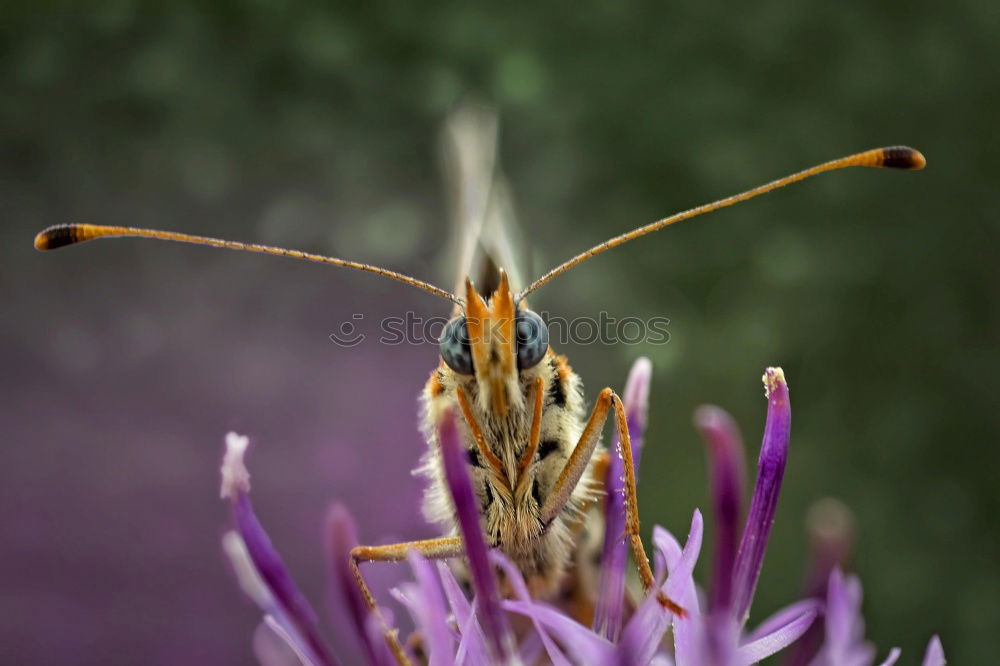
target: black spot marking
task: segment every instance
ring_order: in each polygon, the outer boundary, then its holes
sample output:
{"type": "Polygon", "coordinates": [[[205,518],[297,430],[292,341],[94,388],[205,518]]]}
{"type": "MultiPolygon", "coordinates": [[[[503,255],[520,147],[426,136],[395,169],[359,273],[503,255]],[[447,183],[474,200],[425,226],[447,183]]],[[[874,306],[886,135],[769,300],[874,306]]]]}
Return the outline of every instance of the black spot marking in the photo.
{"type": "Polygon", "coordinates": [[[560,450],[559,442],[555,440],[545,440],[539,446],[539,460],[543,460],[554,452],[560,450]]]}
{"type": "Polygon", "coordinates": [[[494,501],[494,496],[490,485],[487,481],[484,485],[486,496],[485,500],[482,506],[481,511],[485,514],[494,501]]]}
{"type": "Polygon", "coordinates": [[[483,467],[479,452],[476,448],[471,448],[467,450],[468,460],[469,464],[475,467],[483,467]]]}
{"type": "Polygon", "coordinates": [[[532,495],[535,500],[537,505],[540,507],[542,506],[542,501],[540,493],[540,488],[539,483],[537,478],[533,480],[532,491],[532,495]]]}
{"type": "Polygon", "coordinates": [[[565,388],[562,384],[561,380],[557,375],[549,388],[549,394],[556,406],[562,407],[566,405],[567,396],[565,388]]]}

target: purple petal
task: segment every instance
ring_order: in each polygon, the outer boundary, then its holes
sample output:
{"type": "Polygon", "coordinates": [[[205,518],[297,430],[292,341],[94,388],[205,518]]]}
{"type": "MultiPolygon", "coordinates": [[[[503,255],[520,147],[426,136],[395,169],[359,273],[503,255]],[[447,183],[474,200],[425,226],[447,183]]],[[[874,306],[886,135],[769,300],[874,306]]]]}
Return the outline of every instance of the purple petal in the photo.
{"type": "Polygon", "coordinates": [[[418,598],[419,594],[417,586],[411,582],[406,582],[390,589],[390,596],[408,610],[411,615],[412,619],[417,620],[422,612],[422,607],[418,598]]]}
{"type": "Polygon", "coordinates": [[[497,661],[508,662],[512,642],[506,620],[500,607],[496,580],[490,568],[477,505],[465,463],[466,457],[455,422],[453,413],[448,413],[443,416],[438,432],[445,477],[450,490],[456,513],[456,517],[463,540],[476,599],[479,620],[491,651],[497,661]]]}
{"type": "MultiPolygon", "coordinates": [[[[617,435],[614,447],[616,454],[612,456],[606,475],[605,529],[596,605],[593,626],[596,631],[613,642],[617,641],[621,633],[626,568],[628,559],[628,548],[625,540],[624,463],[617,435]]],[[[623,403],[626,410],[627,424],[632,446],[634,468],[637,475],[647,419],[649,391],[651,379],[651,363],[648,358],[642,357],[635,361],[629,375],[624,392],[623,403]]]]}
{"type": "Polygon", "coordinates": [[[830,573],[826,604],[826,638],[825,642],[826,648],[834,654],[845,654],[863,639],[863,621],[860,614],[862,594],[859,580],[853,576],[844,576],[838,567],[830,573]]]}
{"type": "MultiPolygon", "coordinates": [[[[678,596],[691,595],[689,602],[690,609],[686,605],[684,609],[694,613],[700,613],[700,606],[693,580],[693,572],[699,558],[703,537],[703,518],[700,510],[695,509],[692,515],[692,519],[687,539],[675,568],[669,570],[669,575],[661,589],[669,597],[674,598],[675,592],[678,596]]],[[[663,544],[662,535],[662,530],[660,543],[663,544]]]]}
{"type": "Polygon", "coordinates": [[[366,628],[370,614],[364,601],[350,565],[351,559],[351,550],[358,544],[357,533],[354,522],[347,509],[337,502],[331,506],[327,518],[327,556],[329,569],[330,603],[335,605],[331,612],[335,617],[339,615],[338,611],[345,611],[353,626],[354,632],[346,632],[359,644],[371,664],[380,664],[379,657],[384,640],[381,636],[374,646],[369,640],[366,628]]]}
{"type": "MultiPolygon", "coordinates": [[[[647,427],[649,396],[651,380],[652,366],[651,361],[645,357],[640,357],[634,362],[629,374],[623,394],[623,401],[626,411],[630,434],[635,431],[641,439],[647,427]]],[[[636,456],[634,461],[638,464],[636,451],[636,456]]]]}
{"type": "MultiPolygon", "coordinates": [[[[846,565],[853,549],[855,528],[853,515],[843,503],[833,498],[826,498],[817,502],[809,509],[807,523],[810,545],[810,563],[804,587],[804,596],[821,600],[825,602],[831,573],[835,567],[846,565]]],[[[804,666],[812,661],[825,639],[825,622],[815,622],[790,650],[784,662],[788,666],[804,666]]]]}
{"type": "MultiPolygon", "coordinates": [[[[519,570],[500,552],[494,551],[490,553],[494,563],[502,568],[514,592],[516,598],[527,603],[533,603],[530,594],[519,570]]],[[[552,663],[558,666],[563,665],[569,666],[569,662],[549,636],[540,622],[532,616],[533,623],[536,631],[552,663]]]]}
{"type": "Polygon", "coordinates": [[[437,563],[438,572],[441,578],[446,598],[459,625],[460,626],[464,625],[465,620],[472,614],[472,605],[466,597],[448,565],[442,561],[437,563]]]}
{"type": "Polygon", "coordinates": [[[654,560],[656,568],[655,576],[658,580],[665,579],[668,570],[673,571],[678,564],[682,555],[682,547],[674,536],[666,529],[656,524],[653,529],[654,553],[654,560]]]}
{"type": "Polygon", "coordinates": [[[800,614],[793,616],[784,624],[763,636],[738,648],[737,653],[737,665],[742,666],[748,666],[780,651],[798,639],[809,627],[815,620],[819,610],[818,603],[811,606],[799,606],[800,614]]]}
{"type": "Polygon", "coordinates": [[[823,607],[823,603],[816,599],[804,599],[789,605],[778,611],[765,620],[743,639],[744,644],[753,642],[777,630],[782,626],[786,625],[796,618],[811,610],[815,610],[819,614],[823,607]]]}
{"type": "Polygon", "coordinates": [[[317,630],[317,617],[311,606],[294,582],[282,559],[256,517],[248,494],[249,486],[249,476],[242,460],[247,446],[247,439],[230,432],[226,440],[227,449],[222,470],[223,483],[222,494],[231,500],[235,525],[248,555],[257,573],[281,610],[301,635],[313,661],[318,664],[331,664],[337,661],[326,647],[317,630]]]}
{"type": "Polygon", "coordinates": [[[541,623],[555,635],[574,655],[580,663],[608,664],[614,656],[614,645],[588,628],[556,609],[543,603],[514,600],[503,601],[503,608],[526,616],[541,623]]]}
{"type": "Polygon", "coordinates": [[[938,636],[934,635],[929,643],[921,666],[944,666],[946,662],[942,644],[938,636]]]}
{"type": "Polygon", "coordinates": [[[742,438],[731,416],[719,407],[703,406],[696,411],[694,421],[706,443],[708,454],[716,529],[709,606],[713,611],[727,612],[732,602],[733,571],[738,543],[738,524],[743,512],[745,465],[742,438]]]}
{"type": "Polygon", "coordinates": [[[248,495],[241,495],[233,502],[233,511],[237,529],[258,572],[276,599],[295,621],[304,628],[310,628],[310,635],[318,621],[314,610],[296,585],[282,559],[255,515],[248,495]]]}
{"type": "Polygon", "coordinates": [[[316,666],[320,661],[313,653],[300,629],[278,602],[257,570],[240,535],[234,531],[229,531],[223,536],[222,543],[223,550],[228,558],[241,589],[258,607],[264,615],[264,620],[254,635],[255,652],[258,644],[265,653],[261,658],[262,663],[269,656],[276,662],[284,658],[309,666],[316,666]]]}
{"type": "Polygon", "coordinates": [[[693,578],[693,572],[699,556],[703,537],[703,520],[700,511],[694,510],[689,534],[684,548],[678,553],[676,540],[665,530],[659,527],[654,528],[654,544],[666,562],[669,570],[669,576],[661,588],[666,595],[679,603],[688,613],[687,618],[673,618],[673,624],[675,647],[675,656],[678,666],[699,666],[707,662],[704,658],[703,622],[697,592],[693,578]]]}
{"type": "Polygon", "coordinates": [[[835,568],[830,574],[826,599],[825,637],[821,648],[811,663],[816,666],[865,666],[873,663],[876,652],[874,646],[864,640],[864,622],[861,615],[862,589],[857,577],[843,575],[839,568],[835,568]]]}
{"type": "Polygon", "coordinates": [[[445,593],[459,629],[461,639],[456,657],[456,663],[461,664],[468,658],[473,664],[484,664],[489,662],[484,636],[473,612],[472,605],[465,596],[447,563],[439,562],[437,565],[445,593]]]}
{"type": "Polygon", "coordinates": [[[522,664],[536,664],[540,662],[545,651],[545,647],[538,633],[533,632],[522,638],[519,648],[519,656],[522,664]]]}
{"type": "Polygon", "coordinates": [[[414,550],[407,555],[417,581],[418,602],[421,611],[416,619],[425,637],[429,655],[428,666],[453,666],[455,662],[453,655],[453,640],[447,624],[447,613],[445,604],[434,568],[425,558],[414,550]]]}
{"type": "Polygon", "coordinates": [[[788,453],[791,418],[788,387],[782,370],[778,368],[768,368],[763,376],[768,400],[767,418],[758,464],[758,475],[748,516],[734,567],[733,608],[737,619],[742,623],[746,621],[759,577],[770,532],[773,523],[788,453]]]}
{"type": "Polygon", "coordinates": [[[297,642],[273,616],[265,615],[264,619],[258,626],[254,633],[252,644],[254,655],[263,666],[308,666],[312,663],[308,656],[298,647],[297,642]]]}
{"type": "Polygon", "coordinates": [[[244,458],[249,442],[249,438],[230,431],[226,436],[224,457],[221,469],[221,478],[220,499],[234,499],[239,494],[247,494],[250,490],[250,476],[244,462],[244,458]]]}
{"type": "Polygon", "coordinates": [[[893,666],[901,655],[901,650],[898,648],[892,648],[892,649],[887,657],[879,666],[893,666]]]}
{"type": "Polygon", "coordinates": [[[845,565],[853,549],[855,533],[855,523],[853,515],[849,508],[837,499],[826,498],[818,501],[810,507],[807,518],[807,528],[809,535],[812,561],[808,578],[807,596],[822,597],[826,594],[830,574],[834,568],[845,565]]]}
{"type": "MultiPolygon", "coordinates": [[[[618,664],[649,663],[653,658],[672,619],[675,624],[675,641],[680,640],[679,655],[685,652],[692,641],[699,640],[702,620],[698,608],[697,592],[693,579],[693,571],[700,551],[703,527],[701,513],[695,510],[687,542],[683,550],[672,535],[660,526],[654,526],[653,536],[657,563],[669,570],[669,577],[661,587],[663,592],[680,603],[688,611],[688,618],[678,619],[664,611],[654,596],[647,597],[634,614],[626,626],[618,647],[618,664]]],[[[688,663],[703,663],[695,660],[688,663]]]]}
{"type": "Polygon", "coordinates": [[[671,615],[662,608],[655,594],[649,594],[630,619],[623,632],[616,651],[617,663],[623,666],[635,664],[649,664],[659,649],[668,628],[671,615]]]}
{"type": "Polygon", "coordinates": [[[731,613],[725,610],[714,610],[709,613],[704,624],[704,653],[703,662],[713,664],[713,666],[738,666],[739,662],[738,651],[738,643],[741,631],[740,627],[731,613]]]}
{"type": "Polygon", "coordinates": [[[259,573],[277,599],[297,621],[303,624],[313,625],[317,623],[317,616],[309,603],[296,585],[282,559],[255,515],[249,496],[240,494],[233,503],[233,510],[236,526],[259,573]]]}

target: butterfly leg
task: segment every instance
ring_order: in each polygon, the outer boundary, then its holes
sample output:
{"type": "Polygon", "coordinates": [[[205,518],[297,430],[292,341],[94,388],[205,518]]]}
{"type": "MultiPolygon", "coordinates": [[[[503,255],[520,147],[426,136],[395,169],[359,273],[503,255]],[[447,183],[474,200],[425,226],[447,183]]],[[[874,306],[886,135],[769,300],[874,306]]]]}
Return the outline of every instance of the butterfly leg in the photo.
{"type": "MultiPolygon", "coordinates": [[[[625,486],[626,530],[643,585],[648,592],[655,588],[655,580],[640,537],[635,477],[632,462],[632,452],[624,408],[619,397],[608,387],[599,394],[591,415],[577,444],[540,512],[542,523],[547,526],[562,510],[585,471],[598,443],[610,409],[614,408],[626,475],[625,486]]],[[[660,591],[658,599],[662,605],[678,615],[684,615],[683,609],[660,591]]]]}
{"type": "MultiPolygon", "coordinates": [[[[640,528],[637,498],[636,480],[630,436],[627,425],[626,413],[622,401],[617,395],[613,395],[613,402],[625,475],[625,497],[626,531],[643,586],[647,592],[655,588],[656,582],[640,536],[640,528]]],[[[661,605],[680,616],[684,616],[686,611],[660,591],[657,598],[661,605]]]]}
{"type": "Polygon", "coordinates": [[[600,440],[601,433],[605,425],[612,400],[613,392],[610,388],[605,388],[599,395],[584,430],[540,511],[540,519],[546,528],[563,509],[586,470],[600,440]]]}
{"type": "MultiPolygon", "coordinates": [[[[399,562],[406,559],[409,551],[414,550],[429,559],[445,559],[462,555],[464,551],[461,537],[452,537],[409,542],[379,546],[359,546],[352,549],[350,565],[357,585],[369,612],[379,615],[377,603],[360,570],[360,562],[399,562]]],[[[383,632],[385,640],[396,661],[402,666],[411,664],[409,657],[400,644],[397,629],[389,629],[383,621],[383,632]]]]}

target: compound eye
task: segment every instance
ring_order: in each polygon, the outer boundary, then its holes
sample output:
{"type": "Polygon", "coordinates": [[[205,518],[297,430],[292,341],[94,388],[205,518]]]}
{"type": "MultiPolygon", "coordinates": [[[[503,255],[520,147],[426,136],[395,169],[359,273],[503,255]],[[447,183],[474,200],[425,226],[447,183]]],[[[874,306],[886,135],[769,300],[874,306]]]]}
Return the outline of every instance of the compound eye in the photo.
{"type": "Polygon", "coordinates": [[[523,370],[533,367],[539,363],[545,355],[549,345],[549,333],[546,325],[540,316],[530,310],[522,310],[517,313],[516,324],[516,349],[518,369],[523,370]]]}
{"type": "Polygon", "coordinates": [[[474,374],[470,342],[465,316],[458,316],[449,321],[444,328],[439,339],[439,348],[441,357],[450,368],[459,374],[470,375],[474,374]]]}

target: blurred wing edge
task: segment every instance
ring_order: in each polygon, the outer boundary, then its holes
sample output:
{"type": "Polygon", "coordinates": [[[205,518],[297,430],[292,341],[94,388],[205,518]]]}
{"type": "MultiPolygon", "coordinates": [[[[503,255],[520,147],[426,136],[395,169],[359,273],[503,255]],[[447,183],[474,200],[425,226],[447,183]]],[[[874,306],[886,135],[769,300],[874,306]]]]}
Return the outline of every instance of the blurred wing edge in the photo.
{"type": "Polygon", "coordinates": [[[518,229],[509,185],[499,170],[497,152],[499,122],[496,111],[484,104],[462,103],[446,120],[441,137],[441,151],[452,230],[448,251],[449,265],[454,266],[455,294],[463,294],[465,277],[471,277],[480,293],[489,294],[496,287],[501,266],[507,273],[513,289],[517,290],[524,285],[519,262],[523,245],[518,229]]]}

